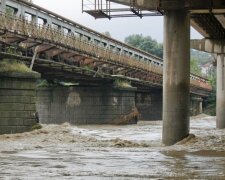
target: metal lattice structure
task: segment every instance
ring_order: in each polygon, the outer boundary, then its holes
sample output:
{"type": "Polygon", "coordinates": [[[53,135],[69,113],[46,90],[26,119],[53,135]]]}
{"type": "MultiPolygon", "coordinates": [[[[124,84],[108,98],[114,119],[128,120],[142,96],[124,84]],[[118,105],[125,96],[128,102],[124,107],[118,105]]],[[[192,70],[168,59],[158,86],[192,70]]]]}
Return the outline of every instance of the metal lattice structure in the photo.
{"type": "Polygon", "coordinates": [[[82,0],[82,11],[87,13],[97,19],[100,18],[106,18],[111,19],[111,18],[130,17],[137,17],[137,16],[141,18],[147,16],[162,16],[163,14],[163,12],[158,10],[150,11],[146,11],[141,9],[136,6],[136,0],[130,0],[130,2],[129,6],[118,5],[108,0],[82,0]]]}
{"type": "MultiPolygon", "coordinates": [[[[161,59],[150,54],[144,52],[96,32],[83,26],[64,18],[54,13],[27,2],[12,0],[4,0],[12,7],[23,7],[17,10],[11,15],[3,13],[0,14],[0,54],[1,58],[8,57],[13,57],[19,60],[23,60],[28,64],[33,66],[34,70],[40,72],[45,79],[60,79],[66,81],[78,82],[82,84],[98,84],[104,82],[111,82],[117,79],[126,79],[136,86],[147,88],[162,88],[163,63],[161,59]],[[22,14],[22,9],[26,9],[27,13],[31,14],[32,18],[25,18],[26,13],[22,14]],[[37,18],[44,18],[44,24],[38,24],[37,18]],[[63,27],[66,27],[68,31],[64,31],[63,27]],[[55,23],[53,27],[51,23],[55,23]],[[55,28],[56,24],[58,28],[55,28]]],[[[199,94],[203,96],[207,96],[211,90],[211,86],[208,84],[207,79],[198,76],[190,75],[191,87],[191,92],[195,94],[199,94]]],[[[3,10],[5,8],[0,6],[3,10]]]]}

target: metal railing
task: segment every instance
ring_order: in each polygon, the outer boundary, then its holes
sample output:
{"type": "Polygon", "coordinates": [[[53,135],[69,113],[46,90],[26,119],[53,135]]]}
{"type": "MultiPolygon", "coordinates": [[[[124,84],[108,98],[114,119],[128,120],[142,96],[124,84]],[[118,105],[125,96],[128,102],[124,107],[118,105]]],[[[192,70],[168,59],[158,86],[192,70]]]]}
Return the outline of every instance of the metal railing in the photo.
{"type": "MultiPolygon", "coordinates": [[[[124,54],[118,53],[112,51],[108,48],[102,47],[95,44],[94,43],[69,34],[66,34],[62,31],[60,31],[48,26],[39,25],[32,22],[33,21],[29,22],[25,19],[14,16],[10,16],[0,12],[0,29],[14,34],[18,36],[22,36],[27,38],[31,38],[36,40],[40,40],[47,44],[50,43],[57,45],[60,47],[69,49],[74,51],[74,53],[80,52],[79,53],[88,55],[97,61],[102,61],[111,64],[119,64],[117,65],[132,69],[135,69],[146,72],[154,73],[163,76],[163,68],[148,62],[140,61],[124,54]]],[[[213,88],[206,82],[199,80],[199,76],[198,79],[192,78],[190,80],[191,84],[198,87],[209,90],[209,91],[213,88]]]]}
{"type": "Polygon", "coordinates": [[[131,68],[137,68],[141,70],[151,72],[162,75],[162,68],[150,63],[137,61],[137,60],[131,57],[118,53],[113,52],[108,48],[100,47],[93,43],[71,35],[69,34],[65,34],[61,31],[59,31],[51,27],[47,26],[38,25],[27,21],[21,18],[16,17],[8,16],[2,13],[0,15],[0,29],[12,32],[16,34],[28,37],[39,40],[42,40],[74,50],[82,53],[91,55],[91,56],[103,61],[110,63],[117,63],[121,65],[127,66],[131,68]]]}

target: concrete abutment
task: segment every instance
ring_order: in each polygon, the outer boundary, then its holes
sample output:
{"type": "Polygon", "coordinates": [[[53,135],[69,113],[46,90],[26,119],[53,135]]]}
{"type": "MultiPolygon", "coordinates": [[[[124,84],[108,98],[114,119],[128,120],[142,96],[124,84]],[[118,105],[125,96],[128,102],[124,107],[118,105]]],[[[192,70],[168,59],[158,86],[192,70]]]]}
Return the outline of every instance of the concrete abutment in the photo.
{"type": "Polygon", "coordinates": [[[40,78],[40,74],[36,73],[17,73],[1,73],[0,76],[0,134],[18,133],[27,131],[31,129],[31,127],[37,123],[35,116],[36,109],[35,105],[36,93],[35,94],[36,88],[36,79],[40,78]]]}
{"type": "Polygon", "coordinates": [[[54,123],[60,124],[66,122],[77,125],[94,124],[129,124],[136,123],[138,116],[138,112],[135,106],[135,94],[136,88],[120,89],[116,89],[109,87],[84,87],[77,86],[73,87],[67,87],[45,88],[39,88],[37,91],[37,109],[41,123],[49,124],[54,123]]]}
{"type": "Polygon", "coordinates": [[[162,90],[159,90],[157,91],[141,92],[137,92],[136,95],[135,101],[139,114],[139,119],[142,120],[146,121],[157,120],[162,120],[162,90]]]}
{"type": "MultiPolygon", "coordinates": [[[[40,123],[49,124],[59,124],[67,122],[77,125],[94,124],[132,124],[136,123],[138,119],[143,120],[162,120],[162,90],[140,92],[135,88],[121,89],[110,87],[80,87],[82,86],[66,87],[36,88],[36,81],[39,75],[31,76],[13,73],[9,74],[1,75],[0,88],[0,134],[16,133],[28,131],[31,127],[37,123],[35,112],[38,112],[39,119],[40,123]]],[[[194,109],[199,106],[194,106],[193,109],[198,114],[198,110],[194,109]]]]}

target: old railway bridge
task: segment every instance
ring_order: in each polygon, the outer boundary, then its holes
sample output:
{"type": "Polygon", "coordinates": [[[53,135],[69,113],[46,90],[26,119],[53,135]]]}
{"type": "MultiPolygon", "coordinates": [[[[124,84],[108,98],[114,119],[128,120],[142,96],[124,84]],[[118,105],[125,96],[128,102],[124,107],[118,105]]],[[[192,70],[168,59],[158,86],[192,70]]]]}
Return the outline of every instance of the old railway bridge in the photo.
{"type": "MultiPolygon", "coordinates": [[[[22,0],[1,0],[0,9],[0,49],[1,59],[7,58],[20,60],[30,65],[30,68],[40,73],[43,78],[50,80],[56,79],[61,81],[74,82],[74,86],[69,88],[62,87],[42,88],[35,93],[35,88],[34,83],[38,75],[29,74],[21,75],[17,73],[1,73],[0,96],[0,133],[19,132],[26,130],[35,123],[34,112],[38,109],[40,121],[44,123],[60,123],[66,120],[72,123],[80,124],[91,123],[117,123],[118,119],[122,119],[126,122],[136,120],[138,110],[142,119],[160,119],[162,111],[162,95],[163,75],[163,61],[159,58],[90,29],[36,5],[22,0]],[[134,88],[114,88],[112,85],[116,82],[123,82],[128,80],[134,88]]],[[[207,97],[210,94],[211,88],[206,79],[189,73],[189,50],[180,57],[179,48],[191,48],[187,45],[179,44],[173,48],[178,48],[176,58],[180,58],[180,64],[165,64],[164,73],[166,73],[164,85],[166,91],[168,82],[176,89],[178,79],[184,80],[183,89],[176,92],[169,90],[164,93],[165,101],[178,109],[185,109],[186,113],[180,113],[178,120],[182,117],[186,118],[189,114],[190,108],[193,111],[201,112],[202,99],[207,97]],[[171,74],[167,74],[168,66],[174,72],[171,74]],[[188,74],[188,82],[183,76],[188,74]],[[184,101],[187,104],[191,104],[191,108],[187,105],[183,105],[184,101]],[[172,67],[179,67],[175,72],[172,67]],[[185,67],[184,73],[179,68],[185,67]],[[182,64],[184,59],[186,64],[182,64]],[[170,98],[174,98],[173,102],[170,98]]],[[[179,41],[178,39],[171,39],[170,42],[179,41]]],[[[188,45],[188,36],[184,41],[188,45]]],[[[183,28],[190,27],[188,23],[183,28]]],[[[179,31],[184,31],[181,27],[179,31]]]]}

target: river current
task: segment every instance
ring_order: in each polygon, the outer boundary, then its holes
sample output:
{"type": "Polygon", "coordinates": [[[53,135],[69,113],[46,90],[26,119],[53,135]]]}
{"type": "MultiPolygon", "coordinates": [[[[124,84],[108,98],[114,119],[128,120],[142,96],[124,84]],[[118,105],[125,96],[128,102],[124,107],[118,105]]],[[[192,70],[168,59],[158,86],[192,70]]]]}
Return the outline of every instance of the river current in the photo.
{"type": "Polygon", "coordinates": [[[137,125],[115,126],[108,125],[80,126],[74,126],[69,124],[55,125],[43,125],[42,129],[30,132],[12,135],[4,135],[0,136],[0,179],[11,179],[15,180],[26,179],[64,179],[87,180],[113,180],[162,179],[225,179],[225,130],[216,130],[215,117],[201,115],[196,117],[191,118],[191,126],[190,130],[191,134],[188,138],[172,146],[167,147],[161,144],[162,125],[162,121],[154,121],[148,122],[140,121],[137,125]]]}

